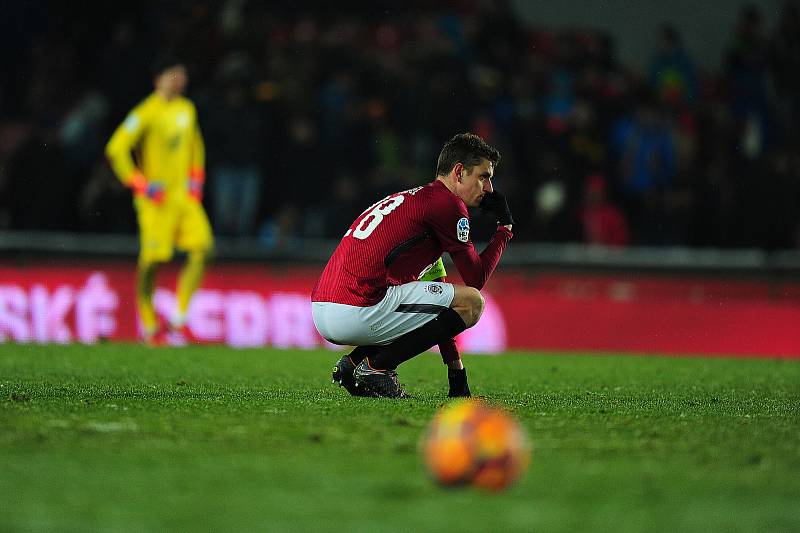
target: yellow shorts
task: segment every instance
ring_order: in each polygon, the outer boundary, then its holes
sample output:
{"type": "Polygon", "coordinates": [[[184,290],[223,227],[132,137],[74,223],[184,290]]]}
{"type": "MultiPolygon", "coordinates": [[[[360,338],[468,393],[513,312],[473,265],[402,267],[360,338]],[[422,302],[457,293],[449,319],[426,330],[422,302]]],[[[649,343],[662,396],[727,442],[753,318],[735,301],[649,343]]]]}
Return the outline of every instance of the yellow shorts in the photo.
{"type": "Polygon", "coordinates": [[[140,262],[166,262],[172,259],[175,249],[188,252],[201,251],[210,251],[213,246],[213,238],[210,223],[201,203],[188,199],[184,201],[158,205],[145,198],[136,198],[135,202],[140,234],[140,262]]]}
{"type": "Polygon", "coordinates": [[[433,281],[446,276],[447,275],[441,256],[437,261],[418,281],[433,281]]]}

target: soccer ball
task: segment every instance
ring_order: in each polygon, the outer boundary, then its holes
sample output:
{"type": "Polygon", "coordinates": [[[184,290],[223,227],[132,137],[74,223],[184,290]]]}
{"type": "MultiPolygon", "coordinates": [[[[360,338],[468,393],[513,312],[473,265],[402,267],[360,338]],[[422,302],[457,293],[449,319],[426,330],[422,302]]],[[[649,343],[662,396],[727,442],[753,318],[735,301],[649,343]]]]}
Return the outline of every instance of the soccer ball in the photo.
{"type": "Polygon", "coordinates": [[[454,402],[443,407],[435,416],[421,442],[422,453],[430,475],[441,485],[450,487],[470,485],[492,491],[502,490],[512,484],[527,469],[530,458],[530,446],[523,430],[516,420],[506,411],[476,399],[469,399],[454,402]]]}

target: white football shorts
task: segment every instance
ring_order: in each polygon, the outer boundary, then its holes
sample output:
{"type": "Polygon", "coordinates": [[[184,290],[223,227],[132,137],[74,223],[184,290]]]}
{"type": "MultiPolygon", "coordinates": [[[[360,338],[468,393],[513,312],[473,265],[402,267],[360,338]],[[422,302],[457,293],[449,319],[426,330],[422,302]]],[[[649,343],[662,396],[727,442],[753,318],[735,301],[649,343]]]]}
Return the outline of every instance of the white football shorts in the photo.
{"type": "Polygon", "coordinates": [[[433,319],[440,313],[451,306],[454,296],[454,287],[451,283],[431,282],[412,282],[407,284],[389,287],[382,301],[373,306],[364,307],[328,302],[312,302],[312,315],[316,328],[323,337],[334,344],[357,346],[389,344],[404,334],[417,329],[433,319]]]}

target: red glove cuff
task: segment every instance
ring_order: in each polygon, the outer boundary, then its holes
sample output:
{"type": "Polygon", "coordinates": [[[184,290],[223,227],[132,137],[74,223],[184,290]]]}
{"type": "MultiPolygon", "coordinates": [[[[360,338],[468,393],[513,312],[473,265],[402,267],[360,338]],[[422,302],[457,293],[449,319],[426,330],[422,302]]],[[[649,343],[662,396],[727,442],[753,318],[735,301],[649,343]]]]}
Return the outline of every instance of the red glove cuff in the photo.
{"type": "Polygon", "coordinates": [[[188,187],[189,196],[199,202],[202,201],[203,189],[205,178],[205,170],[201,167],[195,167],[190,170],[189,176],[188,187]]]}
{"type": "Polygon", "coordinates": [[[205,182],[205,172],[204,168],[200,167],[195,167],[190,170],[189,176],[190,180],[201,183],[201,184],[205,182]]]}
{"type": "Polygon", "coordinates": [[[145,194],[147,190],[148,182],[144,175],[137,171],[130,176],[128,180],[128,186],[133,190],[134,194],[139,195],[145,194]]]}

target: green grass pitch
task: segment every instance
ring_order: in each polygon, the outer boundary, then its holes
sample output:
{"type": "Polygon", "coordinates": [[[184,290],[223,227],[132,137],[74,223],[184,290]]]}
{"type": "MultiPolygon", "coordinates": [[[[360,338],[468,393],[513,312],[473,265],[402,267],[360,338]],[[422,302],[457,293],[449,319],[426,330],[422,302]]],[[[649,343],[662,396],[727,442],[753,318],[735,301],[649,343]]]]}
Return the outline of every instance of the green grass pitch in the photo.
{"type": "Polygon", "coordinates": [[[336,353],[194,347],[179,349],[149,349],[134,345],[60,346],[0,345],[0,531],[543,531],[800,531],[800,365],[799,361],[537,354],[465,357],[473,391],[510,408],[526,428],[534,446],[531,470],[507,492],[492,495],[471,489],[445,490],[428,480],[417,453],[417,441],[436,409],[445,402],[446,370],[436,354],[425,354],[400,367],[400,377],[415,399],[395,401],[352,398],[329,382],[336,353]]]}

